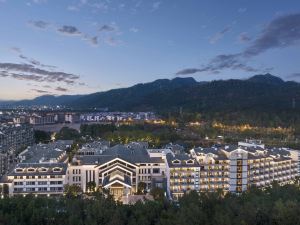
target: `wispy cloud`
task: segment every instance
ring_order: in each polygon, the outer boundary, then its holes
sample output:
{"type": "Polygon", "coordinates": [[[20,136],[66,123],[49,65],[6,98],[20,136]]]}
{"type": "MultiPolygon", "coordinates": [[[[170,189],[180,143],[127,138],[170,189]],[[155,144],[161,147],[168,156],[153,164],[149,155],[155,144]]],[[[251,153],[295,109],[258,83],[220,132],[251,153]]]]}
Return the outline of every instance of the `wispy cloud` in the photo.
{"type": "Polygon", "coordinates": [[[72,11],[79,11],[79,7],[78,7],[74,5],[71,5],[67,7],[67,10],[72,11]]]}
{"type": "Polygon", "coordinates": [[[52,69],[56,68],[56,66],[49,65],[43,64],[39,61],[35,59],[28,57],[22,54],[21,55],[20,53],[19,58],[23,59],[33,65],[47,68],[52,69]]]}
{"type": "Polygon", "coordinates": [[[256,39],[253,40],[249,46],[240,53],[232,54],[228,54],[218,55],[211,60],[208,64],[203,66],[199,68],[188,68],[177,72],[176,75],[185,75],[204,72],[212,73],[216,73],[224,69],[238,70],[242,70],[248,72],[266,71],[273,68],[266,68],[260,69],[254,68],[246,64],[249,59],[261,54],[269,50],[279,48],[283,48],[294,45],[299,43],[300,39],[300,13],[296,13],[294,14],[290,14],[278,17],[271,21],[261,32],[256,39]]]}
{"type": "Polygon", "coordinates": [[[238,11],[238,13],[242,13],[241,14],[246,12],[247,10],[247,8],[239,8],[238,11]]]}
{"type": "Polygon", "coordinates": [[[152,6],[151,12],[152,10],[152,12],[158,10],[160,7],[162,3],[163,2],[157,1],[153,3],[152,6]]]}
{"type": "Polygon", "coordinates": [[[38,4],[47,3],[47,0],[32,0],[33,3],[38,4]]]}
{"type": "Polygon", "coordinates": [[[51,71],[39,68],[33,65],[29,64],[6,63],[5,63],[0,63],[0,68],[2,76],[3,77],[8,77],[13,78],[18,80],[22,80],[40,82],[60,82],[71,85],[76,83],[75,82],[81,77],[79,75],[57,71],[51,71]]]}
{"type": "Polygon", "coordinates": [[[291,14],[279,17],[270,22],[262,31],[260,35],[254,41],[243,53],[246,56],[250,57],[258,55],[270,49],[277,48],[282,48],[290,46],[299,43],[300,37],[300,12],[295,14],[291,14]]]}
{"type": "Polygon", "coordinates": [[[67,92],[68,90],[68,89],[60,87],[58,87],[54,90],[62,92],[67,92]]]}
{"type": "Polygon", "coordinates": [[[65,25],[61,27],[56,30],[62,34],[67,35],[82,35],[82,34],[78,29],[78,28],[74,26],[65,25]]]}
{"type": "Polygon", "coordinates": [[[41,94],[51,94],[51,92],[45,90],[37,89],[32,89],[30,90],[38,93],[41,94]]]}
{"type": "Polygon", "coordinates": [[[116,31],[116,27],[112,25],[104,24],[106,25],[101,26],[99,29],[100,32],[111,32],[116,31]]]}
{"type": "Polygon", "coordinates": [[[139,31],[139,29],[135,27],[133,27],[128,30],[134,33],[140,32],[139,31]]]}
{"type": "Polygon", "coordinates": [[[28,23],[33,27],[45,30],[50,27],[52,28],[58,33],[65,36],[75,36],[79,37],[83,40],[86,41],[93,46],[98,46],[98,37],[96,36],[90,36],[90,35],[83,32],[78,28],[76,26],[70,25],[64,25],[58,26],[54,24],[49,23],[44,21],[39,20],[37,21],[29,21],[28,23]]]}
{"type": "Polygon", "coordinates": [[[238,37],[238,41],[241,43],[245,43],[251,41],[251,39],[246,32],[242,32],[244,33],[240,33],[238,37]]]}
{"type": "Polygon", "coordinates": [[[209,42],[212,44],[214,44],[224,37],[225,34],[231,30],[231,26],[226,26],[224,29],[219,32],[216,33],[210,38],[209,42]]]}
{"type": "Polygon", "coordinates": [[[47,29],[50,25],[50,23],[40,20],[36,20],[38,21],[29,21],[28,24],[36,28],[43,29],[47,29]]]}

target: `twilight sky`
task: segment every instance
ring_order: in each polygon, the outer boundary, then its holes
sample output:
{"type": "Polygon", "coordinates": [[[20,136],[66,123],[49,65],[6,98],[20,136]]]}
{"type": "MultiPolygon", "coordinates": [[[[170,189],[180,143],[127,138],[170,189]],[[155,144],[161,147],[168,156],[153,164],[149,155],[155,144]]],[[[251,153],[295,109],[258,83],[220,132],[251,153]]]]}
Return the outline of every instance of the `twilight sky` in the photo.
{"type": "Polygon", "coordinates": [[[198,80],[207,80],[249,77],[253,75],[269,72],[286,80],[300,81],[300,0],[294,0],[183,0],[0,0],[0,99],[24,99],[46,94],[82,94],[129,86],[162,78],[186,77],[191,76],[198,80]]]}

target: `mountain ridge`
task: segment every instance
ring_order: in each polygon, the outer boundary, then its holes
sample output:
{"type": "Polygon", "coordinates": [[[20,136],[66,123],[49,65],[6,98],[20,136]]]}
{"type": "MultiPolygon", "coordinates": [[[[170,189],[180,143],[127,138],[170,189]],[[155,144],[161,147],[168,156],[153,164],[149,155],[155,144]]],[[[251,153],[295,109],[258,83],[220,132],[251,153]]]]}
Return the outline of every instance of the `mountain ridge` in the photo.
{"type": "Polygon", "coordinates": [[[86,109],[99,108],[107,108],[112,111],[172,111],[177,110],[181,107],[189,111],[204,111],[249,110],[273,110],[300,109],[300,105],[296,104],[300,99],[300,84],[296,82],[285,81],[278,77],[268,74],[256,75],[244,80],[238,79],[220,80],[216,80],[208,82],[197,82],[193,77],[177,77],[173,79],[160,79],[147,83],[141,83],[125,88],[116,89],[84,95],[41,96],[31,100],[25,100],[14,102],[13,105],[65,105],[74,108],[82,108],[86,109]]]}

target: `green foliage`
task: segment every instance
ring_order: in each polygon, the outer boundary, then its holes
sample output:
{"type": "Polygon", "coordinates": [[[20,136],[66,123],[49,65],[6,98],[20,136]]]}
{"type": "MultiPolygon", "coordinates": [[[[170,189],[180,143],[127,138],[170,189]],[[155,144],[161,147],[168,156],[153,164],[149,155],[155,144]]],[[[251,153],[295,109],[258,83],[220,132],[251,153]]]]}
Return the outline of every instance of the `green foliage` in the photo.
{"type": "Polygon", "coordinates": [[[60,132],[56,134],[55,138],[61,140],[76,140],[80,138],[80,136],[79,132],[75,129],[73,129],[68,127],[64,127],[59,131],[60,132]]]}
{"type": "Polygon", "coordinates": [[[38,143],[45,143],[50,141],[51,139],[51,134],[48,132],[43,131],[39,130],[35,130],[34,132],[35,142],[38,143]]]}
{"type": "Polygon", "coordinates": [[[66,197],[71,198],[79,196],[82,192],[81,188],[78,186],[73,184],[73,185],[66,184],[64,187],[64,190],[66,197]]]}
{"type": "Polygon", "coordinates": [[[138,186],[137,194],[145,194],[146,190],[146,186],[147,188],[146,183],[142,182],[140,182],[139,181],[138,186]]]}
{"type": "Polygon", "coordinates": [[[151,189],[150,194],[152,195],[155,200],[157,200],[161,201],[165,199],[165,192],[162,188],[156,187],[155,187],[151,189]]]}
{"type": "Polygon", "coordinates": [[[123,205],[116,202],[110,197],[106,198],[102,195],[95,195],[95,199],[73,198],[62,197],[58,198],[35,197],[29,195],[25,197],[21,196],[0,199],[0,224],[21,225],[42,225],[46,224],[67,225],[140,225],[207,225],[283,225],[296,225],[300,224],[300,192],[299,185],[292,185],[280,186],[274,183],[272,188],[268,188],[263,191],[256,188],[252,188],[248,191],[239,196],[230,194],[224,196],[220,193],[203,193],[199,194],[193,191],[183,196],[178,203],[174,203],[165,201],[147,201],[144,203],[139,202],[134,205],[123,205]]]}
{"type": "Polygon", "coordinates": [[[90,192],[95,192],[96,188],[96,183],[93,181],[89,181],[91,182],[88,182],[86,186],[87,186],[87,190],[90,192]]]}
{"type": "Polygon", "coordinates": [[[169,126],[163,125],[153,125],[149,124],[133,125],[124,125],[118,126],[111,124],[112,125],[93,124],[89,125],[85,124],[80,127],[82,137],[87,135],[96,138],[102,138],[109,141],[113,144],[126,144],[133,141],[144,141],[148,142],[151,147],[159,147],[163,145],[180,139],[176,133],[174,128],[169,126]]]}

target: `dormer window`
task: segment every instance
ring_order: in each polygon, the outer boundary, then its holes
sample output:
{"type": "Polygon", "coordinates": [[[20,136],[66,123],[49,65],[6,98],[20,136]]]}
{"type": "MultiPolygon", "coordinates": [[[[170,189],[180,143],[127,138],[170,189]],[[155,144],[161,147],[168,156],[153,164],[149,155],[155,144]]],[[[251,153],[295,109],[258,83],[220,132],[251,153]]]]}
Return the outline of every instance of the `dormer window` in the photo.
{"type": "Polygon", "coordinates": [[[23,171],[23,169],[22,168],[19,168],[15,169],[15,172],[18,173],[22,173],[23,171]]]}
{"type": "Polygon", "coordinates": [[[177,159],[175,160],[173,160],[172,163],[175,164],[181,164],[181,161],[177,159]]]}
{"type": "Polygon", "coordinates": [[[47,172],[47,168],[43,167],[41,168],[39,168],[39,172],[47,172]]]}
{"type": "Polygon", "coordinates": [[[186,161],[186,164],[194,164],[194,160],[190,159],[186,161]]]}
{"type": "Polygon", "coordinates": [[[28,167],[27,172],[35,172],[35,168],[29,168],[28,167]]]}
{"type": "Polygon", "coordinates": [[[61,172],[62,170],[62,169],[58,167],[54,167],[56,168],[53,168],[53,172],[61,172]]]}

